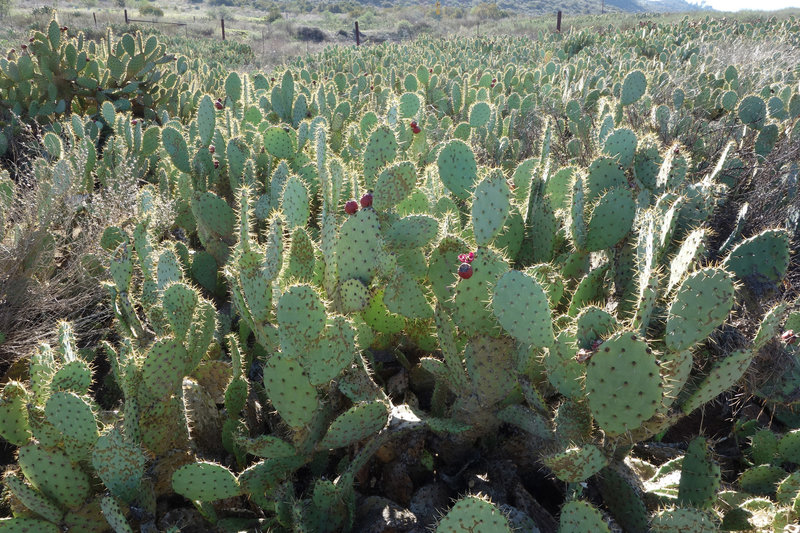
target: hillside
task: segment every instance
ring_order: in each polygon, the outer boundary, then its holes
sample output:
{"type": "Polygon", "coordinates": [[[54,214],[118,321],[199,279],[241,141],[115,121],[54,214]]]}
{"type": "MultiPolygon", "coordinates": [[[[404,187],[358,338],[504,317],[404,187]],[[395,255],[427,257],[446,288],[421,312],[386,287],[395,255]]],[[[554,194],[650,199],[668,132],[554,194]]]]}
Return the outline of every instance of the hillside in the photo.
{"type": "MultiPolygon", "coordinates": [[[[588,14],[593,13],[600,13],[603,8],[602,0],[563,0],[554,3],[547,0],[522,0],[518,1],[502,0],[494,3],[502,10],[511,13],[522,13],[528,15],[540,15],[554,12],[560,9],[565,12],[588,14]]],[[[679,12],[696,11],[704,9],[698,5],[684,0],[605,0],[605,12],[619,11],[629,13],[660,12],[679,12]]],[[[391,1],[387,0],[361,0],[360,4],[378,7],[390,7],[415,5],[421,3],[408,0],[391,1]]],[[[478,2],[471,0],[449,0],[441,3],[444,8],[453,7],[468,10],[473,8],[478,2]]],[[[432,0],[423,4],[435,4],[432,0]]],[[[336,4],[342,2],[330,2],[336,4]]]]}

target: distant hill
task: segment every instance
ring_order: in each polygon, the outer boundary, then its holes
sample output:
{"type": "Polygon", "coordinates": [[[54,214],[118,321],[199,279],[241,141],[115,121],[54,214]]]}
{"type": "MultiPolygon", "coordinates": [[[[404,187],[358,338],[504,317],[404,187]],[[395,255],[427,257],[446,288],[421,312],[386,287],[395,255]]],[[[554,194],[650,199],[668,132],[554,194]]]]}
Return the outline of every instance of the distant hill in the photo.
{"type": "MultiPolygon", "coordinates": [[[[577,13],[600,13],[602,0],[559,0],[555,2],[551,0],[499,0],[495,2],[503,11],[522,13],[530,15],[539,15],[556,12],[559,8],[566,12],[577,13]]],[[[711,9],[683,0],[605,0],[605,11],[632,13],[657,12],[682,12],[704,10],[711,9]]],[[[426,4],[434,4],[436,0],[429,0],[422,2],[416,2],[412,0],[359,0],[361,4],[386,7],[393,5],[426,4]]],[[[455,6],[468,9],[479,3],[479,0],[442,0],[442,6],[455,6]]]]}

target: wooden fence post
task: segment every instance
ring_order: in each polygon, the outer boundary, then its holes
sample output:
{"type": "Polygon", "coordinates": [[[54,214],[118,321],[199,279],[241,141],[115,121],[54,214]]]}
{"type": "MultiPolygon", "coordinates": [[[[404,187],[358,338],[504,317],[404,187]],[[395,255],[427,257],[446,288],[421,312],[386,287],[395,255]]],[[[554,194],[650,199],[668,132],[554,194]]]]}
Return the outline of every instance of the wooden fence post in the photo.
{"type": "Polygon", "coordinates": [[[96,14],[97,13],[93,12],[93,16],[94,22],[95,27],[97,27],[97,19],[96,14]]]}
{"type": "Polygon", "coordinates": [[[557,31],[560,32],[562,32],[561,31],[562,11],[560,9],[557,13],[557,31]]]}
{"type": "Polygon", "coordinates": [[[127,9],[124,9],[124,12],[125,24],[129,24],[129,21],[127,9]]]}
{"type": "Polygon", "coordinates": [[[224,41],[226,40],[225,29],[225,25],[224,18],[221,18],[221,22],[222,40],[224,41]]]}
{"type": "Polygon", "coordinates": [[[356,45],[359,46],[360,46],[360,36],[359,25],[358,21],[355,21],[355,31],[356,45]]]}

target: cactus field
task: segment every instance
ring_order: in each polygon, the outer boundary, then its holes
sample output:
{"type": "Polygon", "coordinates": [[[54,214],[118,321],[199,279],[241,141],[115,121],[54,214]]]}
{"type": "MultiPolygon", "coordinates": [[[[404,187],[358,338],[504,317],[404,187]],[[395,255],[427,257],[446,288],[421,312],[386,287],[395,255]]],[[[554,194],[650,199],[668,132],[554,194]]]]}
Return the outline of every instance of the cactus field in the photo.
{"type": "Polygon", "coordinates": [[[153,35],[108,32],[94,40],[52,21],[0,56],[0,432],[4,449],[0,533],[238,531],[407,533],[800,531],[800,240],[800,20],[708,18],[554,33],[445,39],[422,36],[405,43],[326,48],[268,71],[233,70],[213,57],[185,57],[153,35]],[[86,303],[51,308],[68,293],[86,303]]]}

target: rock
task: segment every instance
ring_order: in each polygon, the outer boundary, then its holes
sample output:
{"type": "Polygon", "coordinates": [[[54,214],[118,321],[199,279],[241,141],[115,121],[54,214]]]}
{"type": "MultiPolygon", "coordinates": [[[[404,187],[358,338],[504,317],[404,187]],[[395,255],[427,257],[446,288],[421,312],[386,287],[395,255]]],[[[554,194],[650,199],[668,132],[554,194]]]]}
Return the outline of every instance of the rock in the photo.
{"type": "Polygon", "coordinates": [[[389,499],[377,496],[370,496],[360,501],[357,509],[355,523],[352,530],[363,533],[409,533],[419,527],[417,517],[410,510],[405,509],[389,499]]]}

